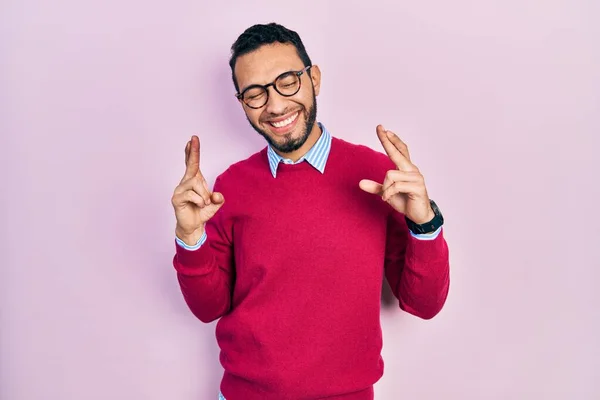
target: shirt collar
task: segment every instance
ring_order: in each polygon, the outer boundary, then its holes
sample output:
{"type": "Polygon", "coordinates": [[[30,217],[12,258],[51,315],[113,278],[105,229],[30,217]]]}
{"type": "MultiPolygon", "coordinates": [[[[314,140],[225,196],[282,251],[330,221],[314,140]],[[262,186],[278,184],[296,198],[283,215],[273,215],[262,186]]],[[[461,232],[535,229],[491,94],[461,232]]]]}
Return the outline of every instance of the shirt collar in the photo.
{"type": "Polygon", "coordinates": [[[287,164],[297,164],[306,161],[315,168],[322,173],[324,173],[325,165],[327,161],[331,146],[332,137],[323,124],[318,123],[318,126],[322,129],[322,133],[318,140],[304,156],[294,163],[292,160],[284,158],[277,154],[269,144],[267,152],[270,170],[274,178],[276,177],[277,168],[280,162],[287,164]]]}

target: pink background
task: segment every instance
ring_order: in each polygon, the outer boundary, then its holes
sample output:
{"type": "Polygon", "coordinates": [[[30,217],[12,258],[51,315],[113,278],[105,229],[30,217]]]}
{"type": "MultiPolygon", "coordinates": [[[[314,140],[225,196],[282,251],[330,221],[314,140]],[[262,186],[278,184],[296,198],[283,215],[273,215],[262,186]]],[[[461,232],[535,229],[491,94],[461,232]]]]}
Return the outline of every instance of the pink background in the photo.
{"type": "Polygon", "coordinates": [[[382,150],[374,132],[378,123],[401,134],[447,220],[446,236],[451,248],[452,286],[445,309],[433,321],[421,321],[396,309],[383,312],[385,375],[376,385],[376,399],[554,399],[579,400],[600,398],[600,297],[598,287],[600,264],[599,171],[596,154],[600,143],[600,3],[595,1],[551,0],[368,2],[194,1],[154,2],[131,0],[115,2],[16,0],[3,2],[0,14],[0,82],[2,202],[0,300],[0,397],[4,400],[124,399],[165,400],[216,399],[221,373],[213,324],[201,324],[184,305],[172,267],[174,219],[169,197],[184,171],[183,148],[191,133],[201,136],[201,166],[210,183],[222,169],[266,145],[250,127],[234,98],[228,65],[229,47],[243,29],[255,23],[277,21],[298,31],[323,75],[318,117],[336,136],[382,150]]]}

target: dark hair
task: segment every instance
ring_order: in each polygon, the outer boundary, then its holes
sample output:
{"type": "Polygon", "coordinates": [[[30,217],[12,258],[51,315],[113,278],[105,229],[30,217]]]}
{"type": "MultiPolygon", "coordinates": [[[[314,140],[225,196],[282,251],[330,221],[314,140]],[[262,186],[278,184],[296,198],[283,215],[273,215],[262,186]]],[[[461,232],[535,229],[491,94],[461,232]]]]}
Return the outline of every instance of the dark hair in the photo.
{"type": "Polygon", "coordinates": [[[285,44],[290,44],[294,45],[300,58],[306,67],[312,64],[300,37],[296,32],[274,22],[267,24],[256,24],[246,29],[237,39],[233,44],[231,48],[231,57],[229,62],[231,69],[233,81],[236,91],[240,91],[238,85],[234,71],[237,58],[256,50],[262,46],[277,42],[285,44]]]}

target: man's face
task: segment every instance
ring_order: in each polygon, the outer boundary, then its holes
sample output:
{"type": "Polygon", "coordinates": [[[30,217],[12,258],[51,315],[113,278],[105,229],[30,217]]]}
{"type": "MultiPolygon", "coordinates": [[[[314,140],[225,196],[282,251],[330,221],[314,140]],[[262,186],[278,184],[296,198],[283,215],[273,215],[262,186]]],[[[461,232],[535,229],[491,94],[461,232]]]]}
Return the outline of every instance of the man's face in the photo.
{"type": "MultiPolygon", "coordinates": [[[[316,118],[316,97],[319,93],[320,81],[320,71],[316,65],[310,68],[310,74],[306,72],[300,76],[300,90],[291,97],[282,96],[271,85],[268,89],[268,100],[265,105],[257,109],[252,108],[241,102],[248,120],[252,127],[267,140],[272,147],[282,153],[290,153],[302,147],[313,129],[316,118]]],[[[280,75],[289,71],[300,71],[305,67],[297,53],[296,48],[290,44],[275,43],[270,45],[265,45],[256,50],[237,59],[235,67],[235,74],[241,94],[248,86],[256,84],[265,85],[271,83],[280,75]]]]}

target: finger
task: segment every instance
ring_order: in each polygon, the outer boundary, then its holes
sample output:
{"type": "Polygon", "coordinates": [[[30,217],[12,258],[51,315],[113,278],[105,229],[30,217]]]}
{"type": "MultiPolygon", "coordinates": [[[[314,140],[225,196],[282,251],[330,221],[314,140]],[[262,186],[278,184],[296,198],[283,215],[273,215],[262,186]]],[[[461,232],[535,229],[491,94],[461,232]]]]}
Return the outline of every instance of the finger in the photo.
{"type": "Polygon", "coordinates": [[[415,171],[388,170],[385,176],[384,182],[382,183],[383,189],[382,191],[384,191],[390,186],[396,182],[405,182],[424,183],[423,176],[419,172],[415,171]]]}
{"type": "Polygon", "coordinates": [[[183,178],[190,178],[196,175],[199,171],[199,161],[200,155],[199,156],[200,148],[199,138],[195,135],[193,135],[190,142],[189,156],[187,157],[185,177],[183,178]]]}
{"type": "Polygon", "coordinates": [[[192,190],[202,197],[206,205],[210,204],[210,191],[206,190],[205,186],[202,182],[203,178],[198,175],[184,181],[176,188],[175,193],[180,194],[185,192],[189,190],[192,190]]]}
{"type": "Polygon", "coordinates": [[[211,198],[212,196],[211,192],[206,181],[202,175],[200,175],[201,183],[204,189],[208,194],[208,198],[207,200],[208,204],[210,204],[212,200],[211,198]]]}
{"type": "Polygon", "coordinates": [[[363,191],[374,194],[381,195],[383,186],[380,184],[376,182],[371,180],[364,179],[359,182],[359,186],[363,191]]]}
{"type": "Polygon", "coordinates": [[[376,129],[378,137],[384,149],[392,161],[398,169],[405,170],[409,171],[413,169],[412,163],[407,159],[391,140],[396,135],[390,131],[385,130],[382,125],[378,125],[376,129]]]}
{"type": "Polygon", "coordinates": [[[224,197],[221,193],[217,192],[213,192],[211,195],[211,200],[213,204],[220,204],[224,202],[224,197]]]}
{"type": "Polygon", "coordinates": [[[381,186],[382,186],[381,193],[382,193],[396,182],[420,182],[422,179],[421,174],[417,172],[413,172],[401,171],[397,169],[392,169],[385,173],[385,177],[381,186]]]}
{"type": "Polygon", "coordinates": [[[400,138],[400,137],[393,132],[389,130],[386,130],[388,138],[391,142],[406,159],[410,162],[410,156],[409,152],[408,147],[400,138]]]}
{"type": "Polygon", "coordinates": [[[419,172],[415,171],[392,170],[386,171],[385,180],[397,181],[418,182],[423,180],[423,176],[419,172]]]}
{"type": "Polygon", "coordinates": [[[395,182],[382,192],[382,199],[387,202],[393,195],[400,193],[416,193],[418,190],[418,185],[412,182],[395,182]]]}
{"type": "Polygon", "coordinates": [[[206,205],[204,200],[199,194],[192,190],[188,190],[182,194],[183,200],[185,200],[185,202],[192,203],[196,205],[201,208],[205,207],[206,205]]]}
{"type": "Polygon", "coordinates": [[[185,148],[185,157],[184,161],[187,168],[187,165],[189,157],[189,153],[190,149],[191,141],[188,141],[185,148]]]}
{"type": "Polygon", "coordinates": [[[376,128],[377,135],[385,151],[394,164],[398,167],[402,161],[403,156],[398,150],[392,143],[388,137],[387,132],[382,125],[378,125],[376,128]]]}
{"type": "Polygon", "coordinates": [[[172,197],[172,205],[177,208],[184,206],[188,203],[192,203],[201,208],[206,206],[203,198],[194,191],[192,190],[188,190],[181,192],[176,192],[172,197]]]}
{"type": "Polygon", "coordinates": [[[211,203],[210,198],[210,192],[207,188],[206,183],[203,177],[197,175],[197,176],[192,179],[192,189],[198,194],[202,197],[206,205],[208,205],[211,203]]]}

